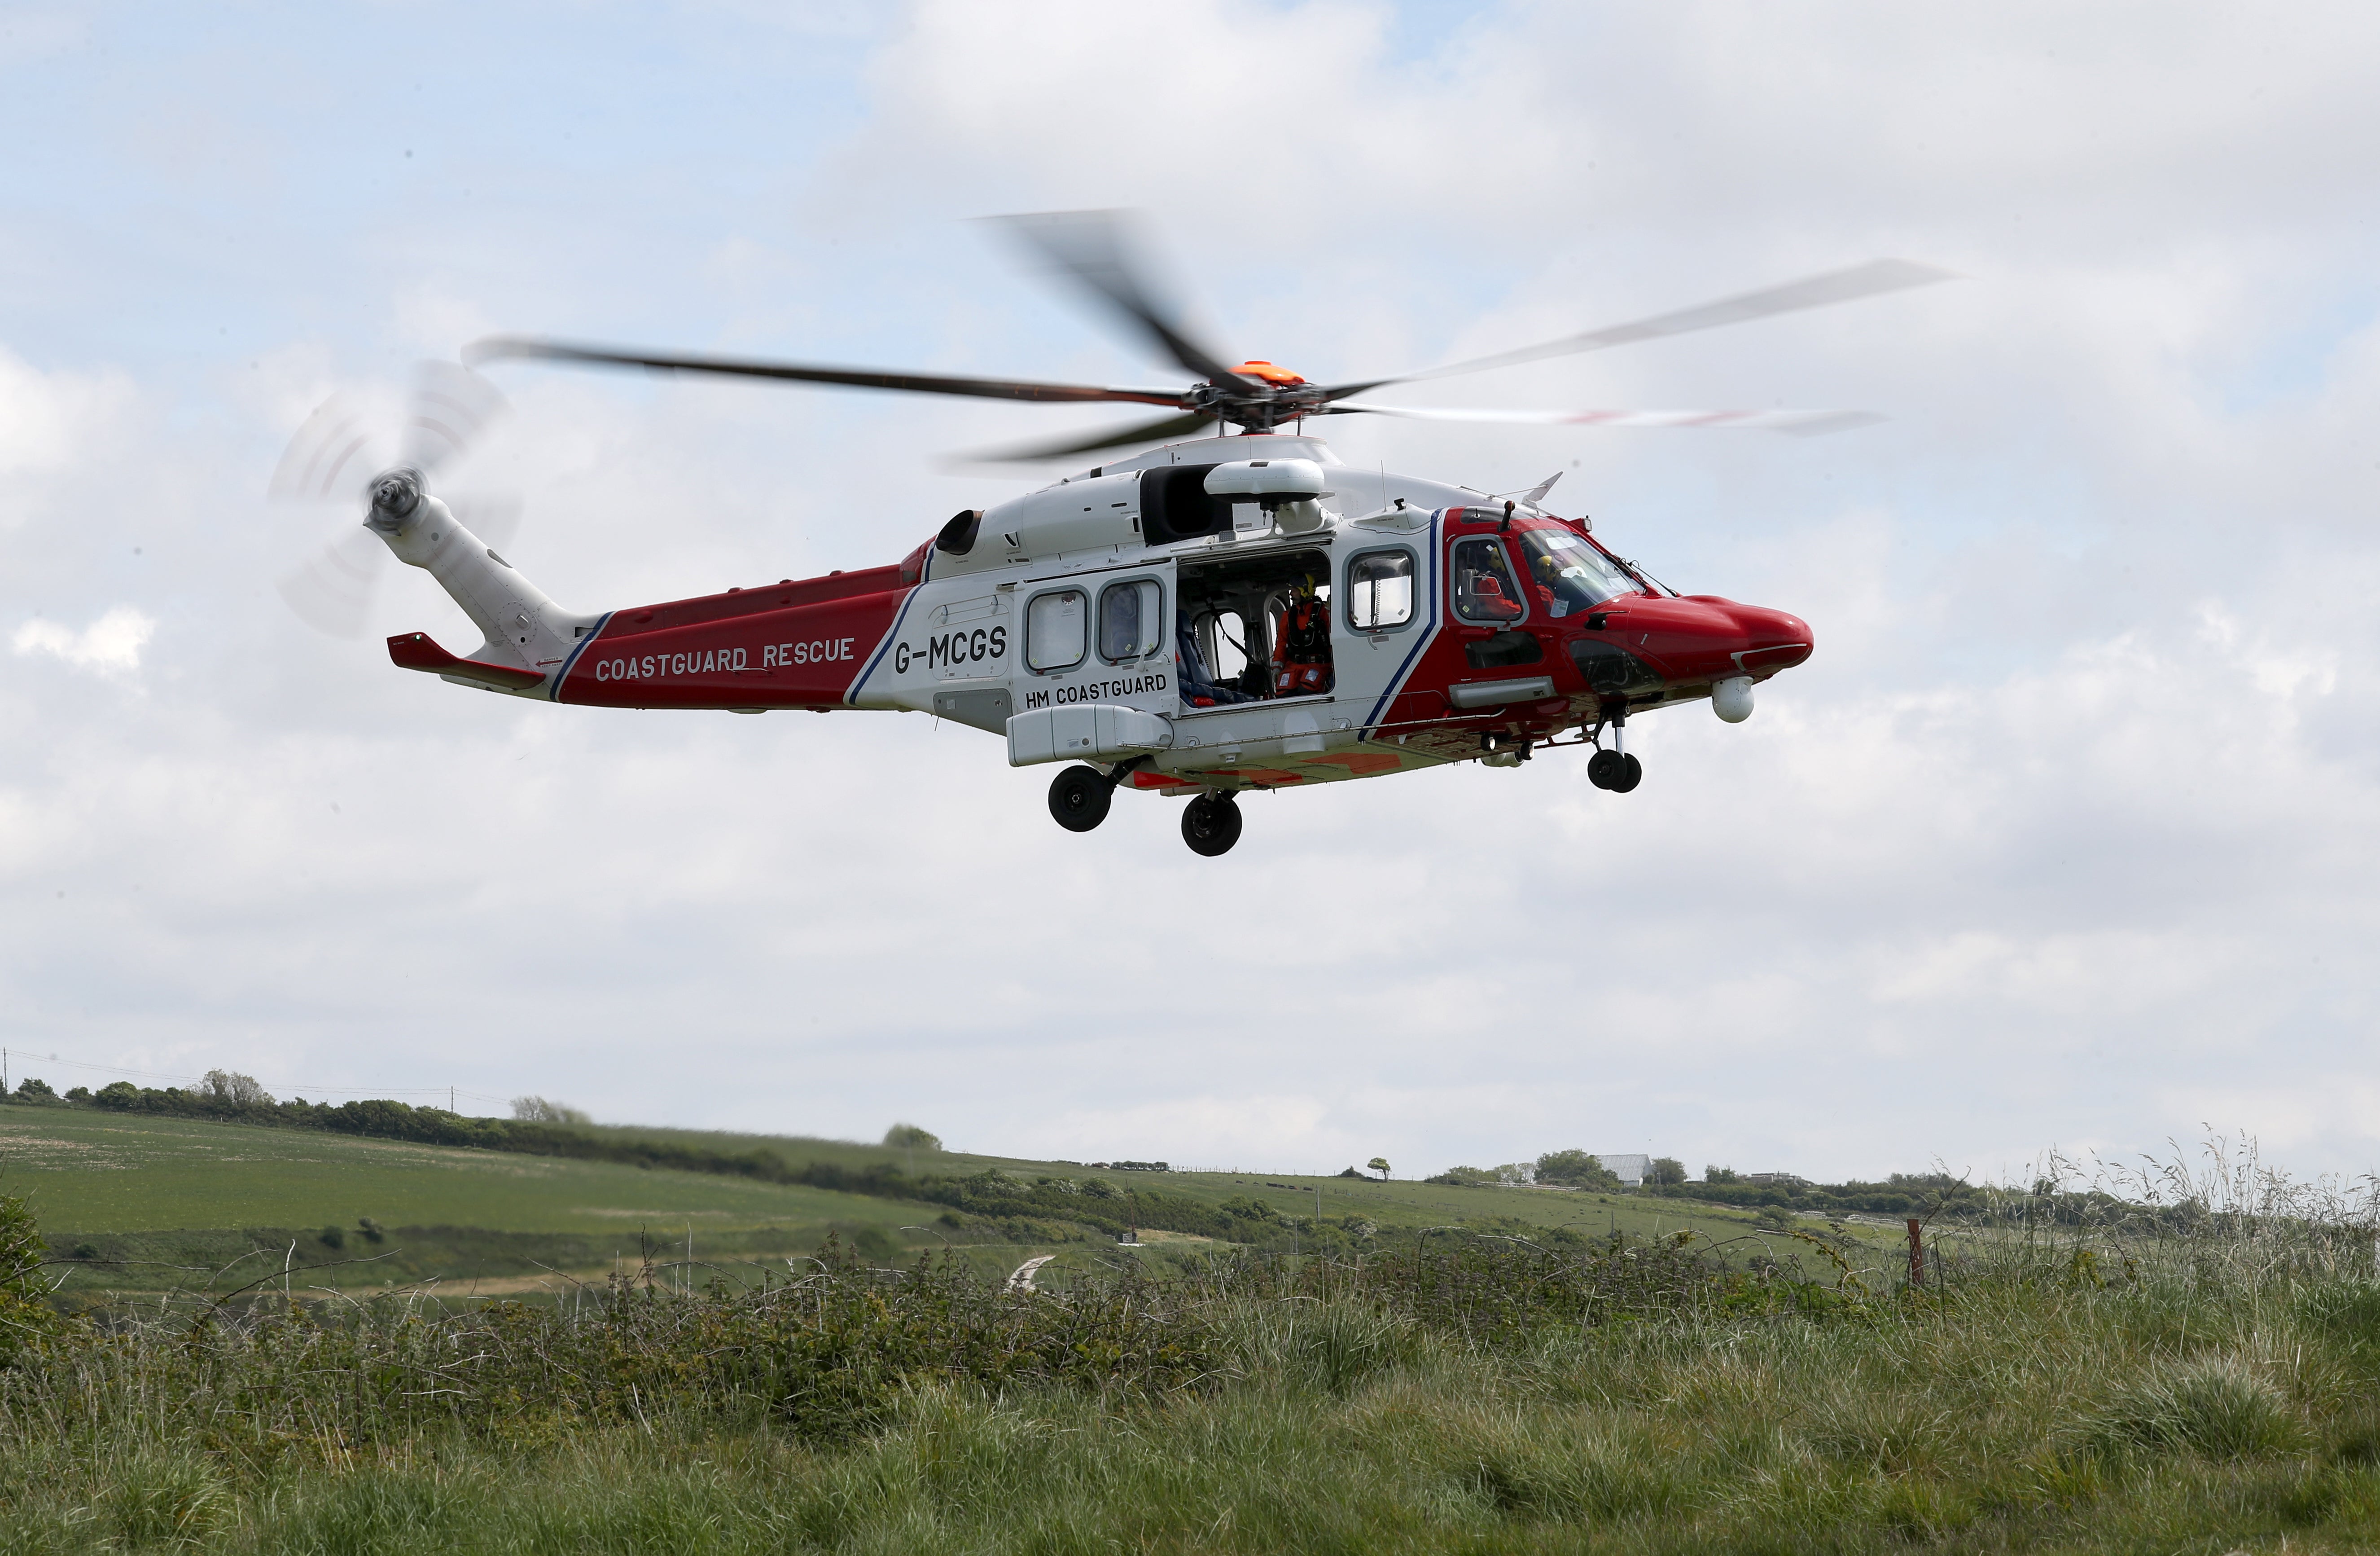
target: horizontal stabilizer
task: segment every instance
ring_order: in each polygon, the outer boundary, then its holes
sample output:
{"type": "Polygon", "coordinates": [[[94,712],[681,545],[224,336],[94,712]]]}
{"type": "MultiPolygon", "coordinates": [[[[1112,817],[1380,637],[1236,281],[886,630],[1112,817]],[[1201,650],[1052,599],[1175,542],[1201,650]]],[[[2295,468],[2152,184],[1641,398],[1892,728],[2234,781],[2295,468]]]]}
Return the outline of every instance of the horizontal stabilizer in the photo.
{"type": "Polygon", "coordinates": [[[424,633],[415,632],[392,637],[387,640],[391,660],[399,667],[433,674],[457,676],[507,688],[523,689],[541,684],[546,677],[537,672],[455,657],[424,633]]]}

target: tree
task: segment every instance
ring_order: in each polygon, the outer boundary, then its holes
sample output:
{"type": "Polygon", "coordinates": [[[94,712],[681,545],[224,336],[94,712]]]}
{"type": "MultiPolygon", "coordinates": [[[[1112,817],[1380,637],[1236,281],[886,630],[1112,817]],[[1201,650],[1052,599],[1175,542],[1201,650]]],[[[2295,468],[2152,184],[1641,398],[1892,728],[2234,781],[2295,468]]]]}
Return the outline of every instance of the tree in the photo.
{"type": "Polygon", "coordinates": [[[1574,1187],[1616,1190],[1621,1186],[1617,1175],[1607,1170],[1597,1156],[1579,1149],[1572,1149],[1543,1153],[1534,1163],[1536,1182],[1574,1187]]]}
{"type": "Polygon", "coordinates": [[[941,1151],[943,1148],[941,1139],[931,1132],[912,1124],[897,1123],[887,1131],[882,1142],[886,1147],[941,1151]]]}
{"type": "Polygon", "coordinates": [[[510,1105],[515,1121],[584,1126],[591,1122],[589,1115],[583,1111],[533,1094],[514,1098],[510,1105]]]}
{"type": "Polygon", "coordinates": [[[1381,1181],[1387,1181],[1390,1171],[1390,1164],[1385,1158],[1377,1156],[1366,1163],[1366,1167],[1379,1174],[1381,1181]]]}
{"type": "Polygon", "coordinates": [[[1705,1183],[1715,1185],[1734,1183],[1738,1181],[1738,1173],[1730,1167],[1713,1165],[1706,1165],[1705,1172],[1705,1183]]]}
{"type": "Polygon", "coordinates": [[[203,1083],[207,1099],[217,1105],[236,1108],[268,1107],[275,1105],[275,1100],[254,1077],[239,1073],[226,1073],[219,1068],[206,1072],[203,1083]]]}
{"type": "Polygon", "coordinates": [[[1651,1161],[1649,1171],[1649,1183],[1658,1185],[1683,1185],[1687,1178],[1686,1170],[1679,1160],[1663,1157],[1651,1161]]]}

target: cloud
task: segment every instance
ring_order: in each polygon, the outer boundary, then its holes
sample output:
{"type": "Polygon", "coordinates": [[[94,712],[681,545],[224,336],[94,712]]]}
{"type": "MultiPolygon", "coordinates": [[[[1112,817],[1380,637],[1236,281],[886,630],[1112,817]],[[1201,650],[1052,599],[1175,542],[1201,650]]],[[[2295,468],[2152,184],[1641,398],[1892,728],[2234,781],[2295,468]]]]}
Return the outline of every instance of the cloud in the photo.
{"type": "Polygon", "coordinates": [[[49,655],[77,667],[108,675],[126,675],[139,670],[141,652],[155,633],[156,622],[131,606],[117,606],[108,611],[79,632],[55,623],[35,620],[21,625],[12,638],[12,647],[19,655],[49,655]]]}
{"type": "Polygon", "coordinates": [[[55,474],[88,456],[103,425],[129,401],[130,390],[121,372],[43,372],[0,348],[0,479],[55,474]]]}

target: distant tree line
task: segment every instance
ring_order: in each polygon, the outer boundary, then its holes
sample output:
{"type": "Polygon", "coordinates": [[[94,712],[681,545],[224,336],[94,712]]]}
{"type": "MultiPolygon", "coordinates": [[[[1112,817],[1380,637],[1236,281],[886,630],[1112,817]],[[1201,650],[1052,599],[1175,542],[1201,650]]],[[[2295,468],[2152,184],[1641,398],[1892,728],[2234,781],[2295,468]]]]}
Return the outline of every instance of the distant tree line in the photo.
{"type": "Polygon", "coordinates": [[[1580,1149],[1571,1149],[1545,1152],[1533,1161],[1510,1162],[1489,1170],[1459,1165],[1426,1180],[1428,1184],[1450,1186],[1521,1186],[1539,1185],[1615,1192],[1624,1187],[1620,1178],[1605,1167],[1597,1156],[1580,1149]]]}

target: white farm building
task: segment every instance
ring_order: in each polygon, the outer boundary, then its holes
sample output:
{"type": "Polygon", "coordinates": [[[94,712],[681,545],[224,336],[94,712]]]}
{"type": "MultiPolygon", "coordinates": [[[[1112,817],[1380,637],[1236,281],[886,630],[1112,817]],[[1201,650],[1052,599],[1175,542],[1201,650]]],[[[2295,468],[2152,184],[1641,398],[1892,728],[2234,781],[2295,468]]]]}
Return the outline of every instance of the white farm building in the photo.
{"type": "Polygon", "coordinates": [[[1649,1155],[1641,1153],[1622,1153],[1619,1154],[1598,1154],[1597,1158],[1605,1169],[1615,1174],[1626,1188],[1640,1188],[1649,1176],[1651,1161],[1649,1155]]]}

